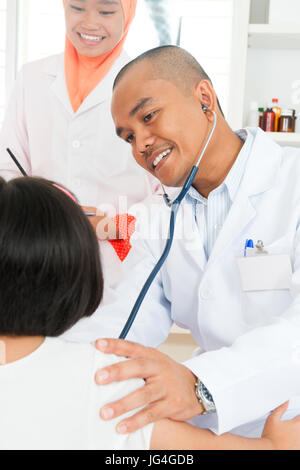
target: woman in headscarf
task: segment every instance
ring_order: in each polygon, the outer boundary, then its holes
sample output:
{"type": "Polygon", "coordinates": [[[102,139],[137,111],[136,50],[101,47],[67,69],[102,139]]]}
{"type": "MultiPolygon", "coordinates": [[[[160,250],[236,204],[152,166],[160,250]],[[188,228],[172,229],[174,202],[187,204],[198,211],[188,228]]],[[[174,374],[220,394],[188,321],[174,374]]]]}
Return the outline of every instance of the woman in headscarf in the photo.
{"type": "Polygon", "coordinates": [[[83,206],[102,207],[106,213],[105,204],[112,205],[118,209],[119,196],[126,196],[128,206],[144,198],[150,189],[149,182],[131,157],[129,148],[116,135],[110,112],[110,104],[113,80],[117,73],[130,59],[122,49],[135,13],[137,0],[63,0],[66,22],[66,41],[64,54],[52,56],[24,66],[18,76],[8,107],[0,138],[0,175],[8,179],[19,176],[19,171],[6,152],[7,146],[11,149],[28,175],[46,177],[70,188],[83,206]]]}
{"type": "MultiPolygon", "coordinates": [[[[104,213],[127,212],[125,202],[128,208],[133,204],[145,198],[151,191],[153,183],[136,164],[127,145],[117,138],[110,112],[110,105],[113,81],[117,73],[129,60],[123,48],[128,31],[135,14],[137,0],[63,0],[66,23],[66,41],[64,54],[49,57],[24,66],[18,76],[8,107],[0,138],[0,175],[8,180],[19,175],[19,171],[5,149],[9,147],[29,176],[40,176],[50,179],[70,188],[77,197],[81,205],[86,207],[89,212],[94,213],[96,207],[104,213]],[[121,196],[122,208],[118,208],[121,196]]],[[[100,221],[100,217],[90,217],[94,227],[100,221]]]]}

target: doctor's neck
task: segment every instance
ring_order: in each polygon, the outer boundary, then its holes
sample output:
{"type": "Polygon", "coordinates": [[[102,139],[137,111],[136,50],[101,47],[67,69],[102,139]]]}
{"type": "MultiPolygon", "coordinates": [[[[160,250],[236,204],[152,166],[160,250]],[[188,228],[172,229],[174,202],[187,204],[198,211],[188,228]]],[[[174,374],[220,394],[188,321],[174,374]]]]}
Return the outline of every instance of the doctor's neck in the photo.
{"type": "Polygon", "coordinates": [[[231,169],[241,150],[244,143],[232,130],[224,118],[219,115],[214,135],[200,164],[198,173],[193,184],[196,190],[203,196],[207,198],[210,192],[211,192],[223,183],[231,169]]]}

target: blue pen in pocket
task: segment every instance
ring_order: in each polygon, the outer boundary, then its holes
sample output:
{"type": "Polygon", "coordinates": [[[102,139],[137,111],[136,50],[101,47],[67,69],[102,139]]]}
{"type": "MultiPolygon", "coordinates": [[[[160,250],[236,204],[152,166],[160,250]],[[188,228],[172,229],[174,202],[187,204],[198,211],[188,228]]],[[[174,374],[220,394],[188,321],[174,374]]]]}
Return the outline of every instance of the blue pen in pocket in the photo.
{"type": "Polygon", "coordinates": [[[254,244],[252,239],[246,239],[244,249],[244,257],[246,257],[246,252],[247,248],[254,248],[254,244]]]}

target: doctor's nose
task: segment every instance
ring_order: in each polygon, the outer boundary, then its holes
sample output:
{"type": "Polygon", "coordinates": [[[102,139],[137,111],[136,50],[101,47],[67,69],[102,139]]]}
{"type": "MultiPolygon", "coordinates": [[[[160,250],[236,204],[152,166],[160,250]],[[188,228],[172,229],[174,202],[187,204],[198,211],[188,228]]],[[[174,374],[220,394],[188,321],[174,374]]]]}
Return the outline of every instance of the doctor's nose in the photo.
{"type": "Polygon", "coordinates": [[[139,153],[143,155],[146,151],[154,145],[155,141],[155,137],[151,135],[146,137],[144,136],[136,139],[137,141],[137,149],[139,152],[139,153]]]}

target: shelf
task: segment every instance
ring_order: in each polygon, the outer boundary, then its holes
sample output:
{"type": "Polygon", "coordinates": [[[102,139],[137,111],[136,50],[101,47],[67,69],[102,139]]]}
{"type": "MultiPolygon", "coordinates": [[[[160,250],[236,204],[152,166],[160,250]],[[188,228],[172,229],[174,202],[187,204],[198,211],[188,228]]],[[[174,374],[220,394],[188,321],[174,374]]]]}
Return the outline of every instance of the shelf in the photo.
{"type": "Polygon", "coordinates": [[[299,146],[300,148],[300,133],[282,133],[276,132],[278,133],[272,132],[268,132],[267,134],[271,136],[277,143],[282,144],[295,146],[299,146]]]}
{"type": "Polygon", "coordinates": [[[300,25],[292,25],[254,24],[250,24],[248,31],[248,45],[250,48],[275,49],[300,49],[300,25]]]}

